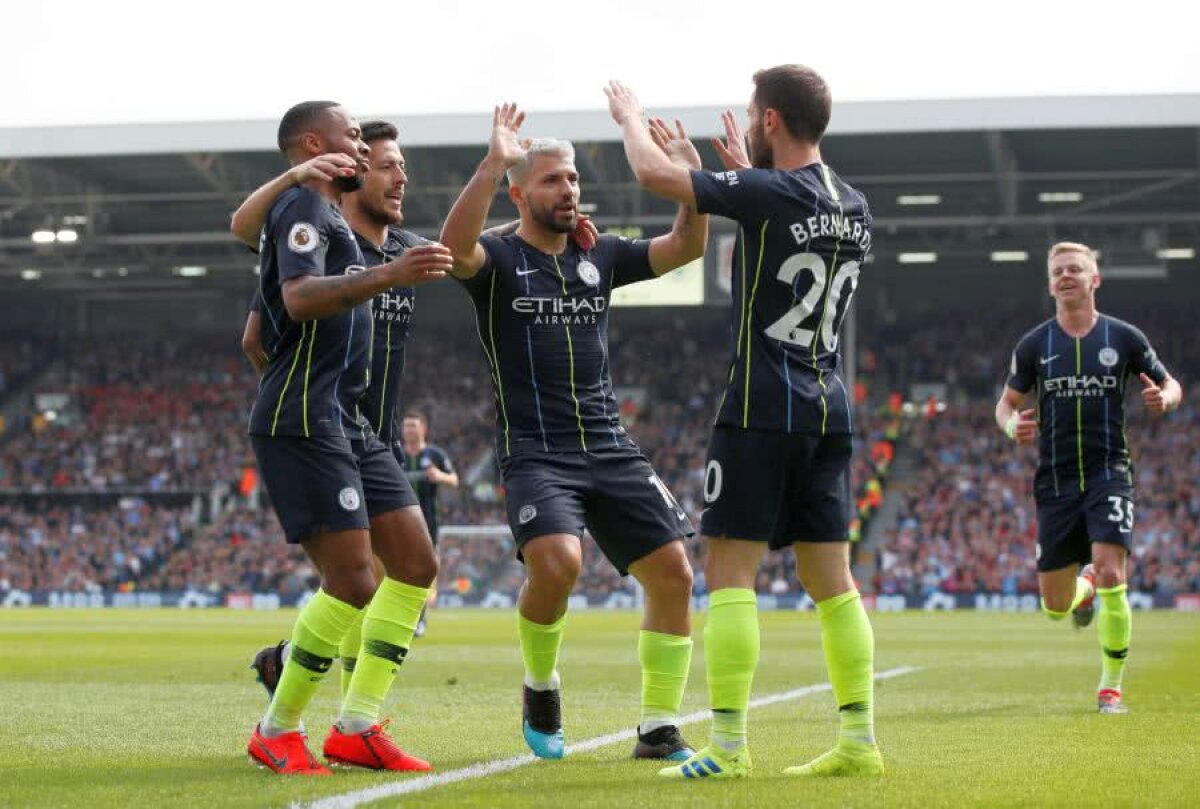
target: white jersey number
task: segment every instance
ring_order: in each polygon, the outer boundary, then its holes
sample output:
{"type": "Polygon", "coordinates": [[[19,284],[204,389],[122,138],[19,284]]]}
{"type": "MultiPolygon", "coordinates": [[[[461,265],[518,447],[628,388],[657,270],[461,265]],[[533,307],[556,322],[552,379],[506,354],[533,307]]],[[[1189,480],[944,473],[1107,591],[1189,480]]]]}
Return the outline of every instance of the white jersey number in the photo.
{"type": "MultiPolygon", "coordinates": [[[[805,347],[812,347],[817,331],[801,328],[801,324],[812,316],[820,301],[828,279],[828,270],[821,255],[813,253],[800,253],[790,257],[781,265],[776,279],[793,288],[798,275],[807,269],[812,275],[812,283],[807,293],[782,317],[765,330],[766,335],[782,342],[805,347]]],[[[850,261],[840,265],[831,282],[826,308],[835,314],[848,281],[850,286],[847,303],[855,290],[860,269],[859,261],[850,261]]],[[[834,352],[838,343],[835,317],[826,317],[823,310],[819,323],[814,324],[819,331],[825,351],[834,352]]]]}

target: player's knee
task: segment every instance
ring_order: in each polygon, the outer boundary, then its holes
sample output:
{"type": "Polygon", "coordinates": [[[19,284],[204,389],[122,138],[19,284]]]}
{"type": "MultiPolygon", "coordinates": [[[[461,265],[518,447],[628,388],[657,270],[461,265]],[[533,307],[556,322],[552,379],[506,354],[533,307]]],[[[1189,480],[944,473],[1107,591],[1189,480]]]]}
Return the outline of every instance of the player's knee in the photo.
{"type": "Polygon", "coordinates": [[[372,565],[369,560],[361,563],[348,563],[326,567],[322,579],[322,588],[330,595],[360,610],[369,603],[377,588],[377,583],[372,565]]]}
{"type": "Polygon", "coordinates": [[[564,593],[569,593],[573,588],[580,574],[582,565],[580,556],[565,549],[555,548],[539,552],[535,558],[526,557],[527,568],[531,585],[538,588],[564,593]]]}
{"type": "Polygon", "coordinates": [[[1098,589],[1105,589],[1115,587],[1125,583],[1125,573],[1123,564],[1107,563],[1095,563],[1095,584],[1098,589]]]}
{"type": "Polygon", "coordinates": [[[659,566],[643,584],[648,593],[658,598],[677,600],[685,600],[690,598],[693,585],[693,571],[685,556],[678,560],[671,559],[671,563],[659,566]]]}

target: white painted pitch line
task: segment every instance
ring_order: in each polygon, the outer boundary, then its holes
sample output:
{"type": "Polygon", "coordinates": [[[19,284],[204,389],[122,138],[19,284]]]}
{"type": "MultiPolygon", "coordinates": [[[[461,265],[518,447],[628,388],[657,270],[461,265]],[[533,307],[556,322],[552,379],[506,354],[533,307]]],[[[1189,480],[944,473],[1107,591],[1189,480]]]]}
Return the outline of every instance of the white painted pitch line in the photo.
{"type": "MultiPolygon", "coordinates": [[[[422,776],[324,798],[308,803],[292,803],[292,809],[352,809],[381,799],[420,792],[440,786],[484,777],[520,768],[538,761],[531,753],[520,756],[476,764],[454,770],[422,776]]],[[[752,699],[748,708],[760,708],[832,690],[831,683],[822,683],[752,699]]],[[[569,747],[567,754],[585,752],[636,738],[636,728],[621,731],[589,739],[569,747]]],[[[875,675],[875,681],[891,679],[919,671],[920,667],[902,666],[880,672],[875,675]]],[[[710,719],[711,711],[706,709],[683,716],[678,723],[680,727],[710,719]]]]}

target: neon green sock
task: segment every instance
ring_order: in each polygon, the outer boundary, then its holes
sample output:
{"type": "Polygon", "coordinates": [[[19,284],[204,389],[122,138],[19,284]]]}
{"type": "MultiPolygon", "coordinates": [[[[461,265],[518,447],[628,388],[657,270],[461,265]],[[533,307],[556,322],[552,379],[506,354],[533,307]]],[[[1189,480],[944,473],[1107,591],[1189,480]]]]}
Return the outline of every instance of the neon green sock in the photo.
{"type": "Polygon", "coordinates": [[[532,622],[518,613],[519,634],[524,663],[526,684],[532,687],[548,687],[554,680],[558,655],[563,638],[566,619],[566,613],[551,624],[545,625],[532,622]]]}
{"type": "Polygon", "coordinates": [[[329,595],[319,589],[299,613],[291,637],[291,647],[272,700],[260,727],[265,735],[274,736],[300,729],[301,716],[331,665],[342,638],[361,613],[358,609],[329,595]]]}
{"type": "Polygon", "coordinates": [[[1131,630],[1132,616],[1127,597],[1127,585],[1122,584],[1111,588],[1098,588],[1096,592],[1100,599],[1101,603],[1098,619],[1098,635],[1103,654],[1102,663],[1102,676],[1098,690],[1120,690],[1131,638],[1131,630]]]}
{"type": "Polygon", "coordinates": [[[362,613],[354,623],[344,637],[339,647],[339,655],[341,663],[340,681],[342,700],[347,694],[360,650],[362,639],[362,613]]]}
{"type": "Polygon", "coordinates": [[[873,711],[873,663],[874,641],[872,628],[858,592],[852,590],[825,600],[816,604],[822,631],[822,645],[841,720],[840,739],[857,743],[874,744],[873,711]]]}
{"type": "Polygon", "coordinates": [[[385,577],[363,614],[361,648],[341,709],[339,724],[344,733],[362,732],[377,723],[382,704],[410,647],[418,619],[430,589],[413,586],[385,577]]]}
{"type": "Polygon", "coordinates": [[[1044,598],[1041,599],[1041,606],[1043,613],[1052,620],[1057,621],[1061,620],[1065,618],[1078,607],[1080,603],[1092,594],[1093,586],[1088,580],[1082,577],[1077,577],[1075,592],[1071,605],[1066,611],[1056,611],[1048,609],[1044,598]]]}
{"type": "Polygon", "coordinates": [[[642,673],[642,693],[639,729],[643,734],[662,726],[676,724],[689,672],[693,646],[691,637],[672,635],[645,630],[639,632],[638,650],[642,673]]]}
{"type": "Polygon", "coordinates": [[[710,701],[713,713],[712,741],[728,752],[745,746],[747,734],[746,718],[753,678],[758,663],[760,647],[760,633],[757,614],[757,600],[754,590],[745,588],[723,588],[710,593],[708,617],[704,631],[706,669],[710,701]]]}

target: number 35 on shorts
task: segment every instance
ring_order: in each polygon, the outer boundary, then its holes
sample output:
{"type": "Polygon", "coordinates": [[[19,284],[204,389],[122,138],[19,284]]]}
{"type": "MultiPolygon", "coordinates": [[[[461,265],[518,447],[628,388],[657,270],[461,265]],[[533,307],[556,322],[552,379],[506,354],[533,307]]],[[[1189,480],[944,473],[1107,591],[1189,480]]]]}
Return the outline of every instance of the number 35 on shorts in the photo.
{"type": "Polygon", "coordinates": [[[1109,521],[1118,523],[1120,533],[1132,533],[1134,518],[1134,504],[1132,500],[1111,494],[1108,498],[1112,510],[1107,515],[1109,521]]]}

